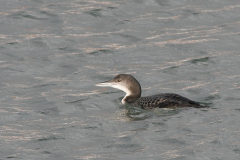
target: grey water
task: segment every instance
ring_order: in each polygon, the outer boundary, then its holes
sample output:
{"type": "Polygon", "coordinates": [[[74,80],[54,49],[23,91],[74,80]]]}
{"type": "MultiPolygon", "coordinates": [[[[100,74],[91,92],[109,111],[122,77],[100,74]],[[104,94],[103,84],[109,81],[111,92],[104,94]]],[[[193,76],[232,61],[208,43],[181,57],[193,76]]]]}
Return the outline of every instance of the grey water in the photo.
{"type": "Polygon", "coordinates": [[[135,159],[140,160],[233,160],[240,159],[240,29],[240,0],[184,0],[180,1],[168,0],[18,0],[1,0],[0,11],[0,160],[10,159],[39,160],[47,159],[56,160],[74,159],[89,160],[135,159]],[[108,80],[121,73],[132,74],[142,85],[142,96],[146,96],[159,93],[176,93],[210,107],[205,109],[187,108],[173,110],[169,109],[157,109],[149,111],[121,105],[121,99],[125,94],[121,91],[111,88],[100,88],[93,84],[108,80]]]}

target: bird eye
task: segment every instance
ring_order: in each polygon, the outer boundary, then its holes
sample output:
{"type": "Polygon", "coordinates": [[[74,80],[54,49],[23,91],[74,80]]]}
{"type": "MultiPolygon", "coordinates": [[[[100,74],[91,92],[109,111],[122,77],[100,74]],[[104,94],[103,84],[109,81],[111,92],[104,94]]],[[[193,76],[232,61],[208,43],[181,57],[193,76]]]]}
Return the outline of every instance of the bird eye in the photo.
{"type": "Polygon", "coordinates": [[[116,81],[121,82],[121,80],[119,79],[116,81]]]}

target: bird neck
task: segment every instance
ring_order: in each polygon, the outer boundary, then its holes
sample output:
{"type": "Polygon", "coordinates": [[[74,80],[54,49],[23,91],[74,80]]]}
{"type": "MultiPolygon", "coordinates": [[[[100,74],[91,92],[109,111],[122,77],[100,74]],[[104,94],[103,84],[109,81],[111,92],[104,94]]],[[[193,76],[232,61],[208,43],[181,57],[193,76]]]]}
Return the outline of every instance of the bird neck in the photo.
{"type": "Polygon", "coordinates": [[[138,99],[140,98],[141,94],[136,95],[132,94],[126,94],[124,98],[123,97],[122,102],[123,104],[132,103],[138,99]]]}

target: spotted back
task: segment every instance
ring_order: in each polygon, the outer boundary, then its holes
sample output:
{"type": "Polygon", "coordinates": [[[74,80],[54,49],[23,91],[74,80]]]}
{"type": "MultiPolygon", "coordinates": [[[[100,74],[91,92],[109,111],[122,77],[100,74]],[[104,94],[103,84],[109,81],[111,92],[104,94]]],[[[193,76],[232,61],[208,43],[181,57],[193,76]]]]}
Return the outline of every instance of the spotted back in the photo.
{"type": "Polygon", "coordinates": [[[200,108],[205,107],[207,106],[202,106],[196,102],[184,97],[177,94],[171,93],[162,93],[164,94],[160,94],[144,97],[139,98],[139,99],[132,103],[132,105],[145,109],[162,108],[170,108],[187,107],[191,107],[200,108]]]}

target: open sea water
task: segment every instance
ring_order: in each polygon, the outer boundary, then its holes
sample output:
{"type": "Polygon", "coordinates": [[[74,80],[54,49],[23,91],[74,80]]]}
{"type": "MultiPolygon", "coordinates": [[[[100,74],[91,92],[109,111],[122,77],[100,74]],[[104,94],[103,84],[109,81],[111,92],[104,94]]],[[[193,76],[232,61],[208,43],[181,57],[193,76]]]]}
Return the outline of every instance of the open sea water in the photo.
{"type": "Polygon", "coordinates": [[[240,154],[240,0],[95,0],[1,0],[0,11],[0,160],[12,159],[39,160],[47,159],[56,160],[167,160],[240,160],[240,154]],[[202,109],[191,108],[175,109],[157,109],[149,111],[121,105],[121,99],[125,93],[116,89],[95,87],[95,83],[109,80],[119,73],[131,74],[142,84],[143,96],[167,92],[176,93],[210,107],[202,109]]]}

